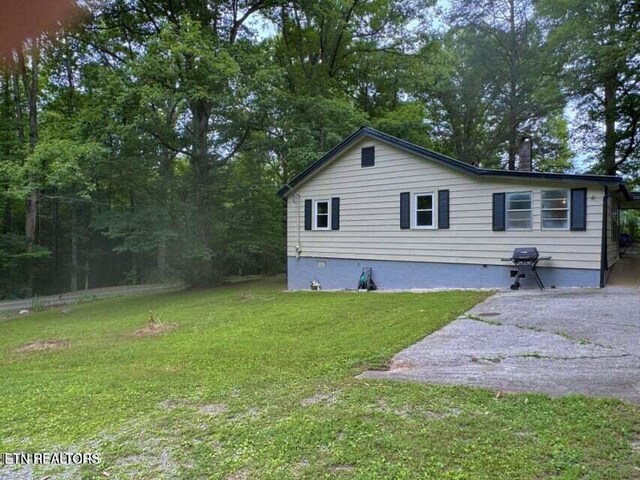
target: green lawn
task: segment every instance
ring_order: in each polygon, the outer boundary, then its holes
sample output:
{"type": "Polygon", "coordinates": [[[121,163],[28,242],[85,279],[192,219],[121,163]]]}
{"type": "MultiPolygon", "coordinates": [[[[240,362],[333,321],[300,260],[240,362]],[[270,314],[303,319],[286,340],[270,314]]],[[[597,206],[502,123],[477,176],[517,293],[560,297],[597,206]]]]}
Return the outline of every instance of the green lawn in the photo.
{"type": "MultiPolygon", "coordinates": [[[[394,353],[439,328],[487,296],[486,292],[395,293],[391,294],[284,292],[280,280],[266,280],[212,290],[107,300],[73,306],[67,313],[57,309],[0,322],[0,451],[53,451],[100,452],[103,463],[68,472],[66,478],[226,478],[230,479],[267,478],[427,478],[444,479],[639,478],[640,409],[618,401],[575,397],[551,399],[541,395],[505,395],[496,399],[493,392],[478,389],[358,380],[354,377],[365,368],[383,365],[394,353]],[[146,325],[150,312],[164,324],[176,324],[175,330],[154,336],[138,337],[131,334],[146,325]],[[67,341],[64,349],[22,352],[16,350],[33,341],[67,341]]],[[[65,474],[56,468],[31,472],[36,476],[65,474]]],[[[0,478],[10,473],[10,467],[0,467],[0,478]]]]}

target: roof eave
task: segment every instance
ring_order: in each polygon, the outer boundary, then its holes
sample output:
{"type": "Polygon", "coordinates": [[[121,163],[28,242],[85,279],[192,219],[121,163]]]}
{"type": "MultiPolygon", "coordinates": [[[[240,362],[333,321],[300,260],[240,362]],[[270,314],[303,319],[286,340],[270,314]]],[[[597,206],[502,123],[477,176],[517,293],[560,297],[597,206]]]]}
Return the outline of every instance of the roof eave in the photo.
{"type": "Polygon", "coordinates": [[[316,171],[357,140],[364,136],[370,137],[392,145],[400,149],[431,160],[467,174],[483,177],[512,178],[546,180],[566,182],[594,183],[609,186],[621,186],[628,194],[628,190],[621,177],[611,176],[552,173],[486,169],[477,167],[439,153],[435,152],[368,127],[362,127],[296,176],[287,184],[280,188],[277,193],[281,198],[285,198],[302,182],[307,179],[309,175],[316,171]]]}

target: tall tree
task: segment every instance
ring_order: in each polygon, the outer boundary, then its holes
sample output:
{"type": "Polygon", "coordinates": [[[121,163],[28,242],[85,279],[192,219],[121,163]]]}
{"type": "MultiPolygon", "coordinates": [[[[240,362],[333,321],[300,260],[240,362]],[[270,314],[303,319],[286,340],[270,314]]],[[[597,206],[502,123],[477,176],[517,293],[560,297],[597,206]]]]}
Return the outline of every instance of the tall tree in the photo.
{"type": "Polygon", "coordinates": [[[251,93],[246,87],[246,69],[252,69],[251,47],[246,26],[251,17],[270,8],[274,1],[249,1],[179,2],[164,0],[135,0],[124,2],[114,0],[108,4],[104,14],[95,22],[97,31],[104,30],[103,25],[116,25],[126,48],[117,47],[118,41],[110,34],[107,44],[95,40],[96,51],[114,64],[129,62],[136,86],[147,109],[147,132],[165,147],[189,160],[192,183],[191,192],[195,215],[191,223],[197,244],[192,261],[193,283],[206,284],[220,274],[213,259],[219,254],[212,247],[213,206],[216,202],[215,182],[220,168],[241,150],[252,129],[250,110],[251,93]],[[155,122],[154,117],[166,115],[166,98],[176,109],[175,131],[167,131],[161,120],[155,122]]]}
{"type": "Polygon", "coordinates": [[[475,30],[476,34],[466,38],[474,38],[483,62],[485,71],[491,75],[491,116],[496,125],[495,134],[499,141],[505,142],[506,168],[514,169],[522,132],[534,130],[547,115],[556,113],[562,109],[563,101],[555,77],[555,65],[549,59],[544,37],[537,23],[532,0],[456,0],[448,17],[452,25],[475,30]]]}
{"type": "Polygon", "coordinates": [[[277,27],[278,34],[269,45],[278,70],[273,71],[270,91],[265,90],[263,106],[266,113],[268,138],[272,146],[271,159],[278,164],[283,184],[356,128],[380,118],[380,125],[394,126],[392,133],[407,133],[408,129],[396,122],[390,112],[399,105],[403,93],[401,85],[406,65],[405,52],[410,41],[408,32],[410,25],[422,19],[433,0],[404,1],[400,0],[365,2],[358,0],[285,2],[268,11],[269,17],[277,27]]]}
{"type": "MultiPolygon", "coordinates": [[[[30,42],[28,49],[20,49],[16,52],[17,60],[17,67],[22,80],[25,95],[27,103],[28,119],[28,146],[30,154],[35,150],[38,140],[38,108],[39,86],[40,51],[40,43],[39,39],[35,39],[30,42]]],[[[36,241],[36,235],[38,208],[39,192],[35,187],[28,195],[27,200],[25,228],[25,233],[27,244],[27,251],[32,251],[36,241]]]]}
{"type": "Polygon", "coordinates": [[[578,109],[586,113],[581,125],[589,143],[599,145],[600,155],[596,169],[607,174],[614,174],[623,167],[626,162],[637,159],[640,136],[640,72],[638,68],[640,9],[636,0],[598,0],[587,2],[576,0],[564,0],[560,1],[540,0],[540,11],[547,20],[551,42],[558,57],[564,66],[562,73],[566,92],[576,104],[578,109]]]}
{"type": "Polygon", "coordinates": [[[446,32],[440,41],[428,44],[420,50],[418,56],[419,66],[412,84],[412,94],[425,105],[427,117],[431,126],[436,149],[469,163],[486,167],[496,167],[500,165],[501,156],[503,152],[504,137],[499,131],[501,124],[496,113],[496,95],[498,91],[494,86],[495,77],[491,69],[487,68],[489,49],[484,36],[476,28],[459,27],[446,32]]]}

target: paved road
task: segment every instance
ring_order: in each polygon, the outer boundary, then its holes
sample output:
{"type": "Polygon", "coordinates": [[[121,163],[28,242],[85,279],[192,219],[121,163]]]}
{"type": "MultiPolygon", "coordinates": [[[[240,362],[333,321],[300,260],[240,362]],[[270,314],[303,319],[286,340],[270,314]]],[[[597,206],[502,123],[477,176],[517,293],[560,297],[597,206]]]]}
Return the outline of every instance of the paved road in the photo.
{"type": "Polygon", "coordinates": [[[536,391],[556,396],[576,393],[594,396],[613,397],[640,404],[640,289],[627,287],[608,287],[596,290],[559,290],[500,292],[477,306],[460,318],[395,356],[389,372],[366,372],[363,377],[408,380],[430,383],[469,385],[514,392],[536,391]]]}
{"type": "Polygon", "coordinates": [[[44,296],[35,298],[0,301],[0,313],[8,313],[23,310],[32,310],[36,304],[39,307],[46,307],[64,305],[87,300],[95,300],[95,299],[146,293],[157,293],[182,290],[185,286],[180,284],[161,284],[159,285],[146,285],[122,286],[101,288],[86,290],[58,295],[44,296]]]}

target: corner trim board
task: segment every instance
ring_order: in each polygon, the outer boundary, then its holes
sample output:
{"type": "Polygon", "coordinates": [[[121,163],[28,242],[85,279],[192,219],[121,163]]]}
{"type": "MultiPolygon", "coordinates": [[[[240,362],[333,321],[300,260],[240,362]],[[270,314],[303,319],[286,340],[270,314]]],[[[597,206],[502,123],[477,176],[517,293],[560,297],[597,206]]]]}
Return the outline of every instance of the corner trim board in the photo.
{"type": "Polygon", "coordinates": [[[606,272],[608,269],[608,265],[607,254],[608,256],[607,246],[608,238],[607,238],[608,206],[609,192],[608,187],[604,187],[603,203],[602,226],[601,249],[600,283],[600,288],[604,288],[606,283],[606,272]]]}

